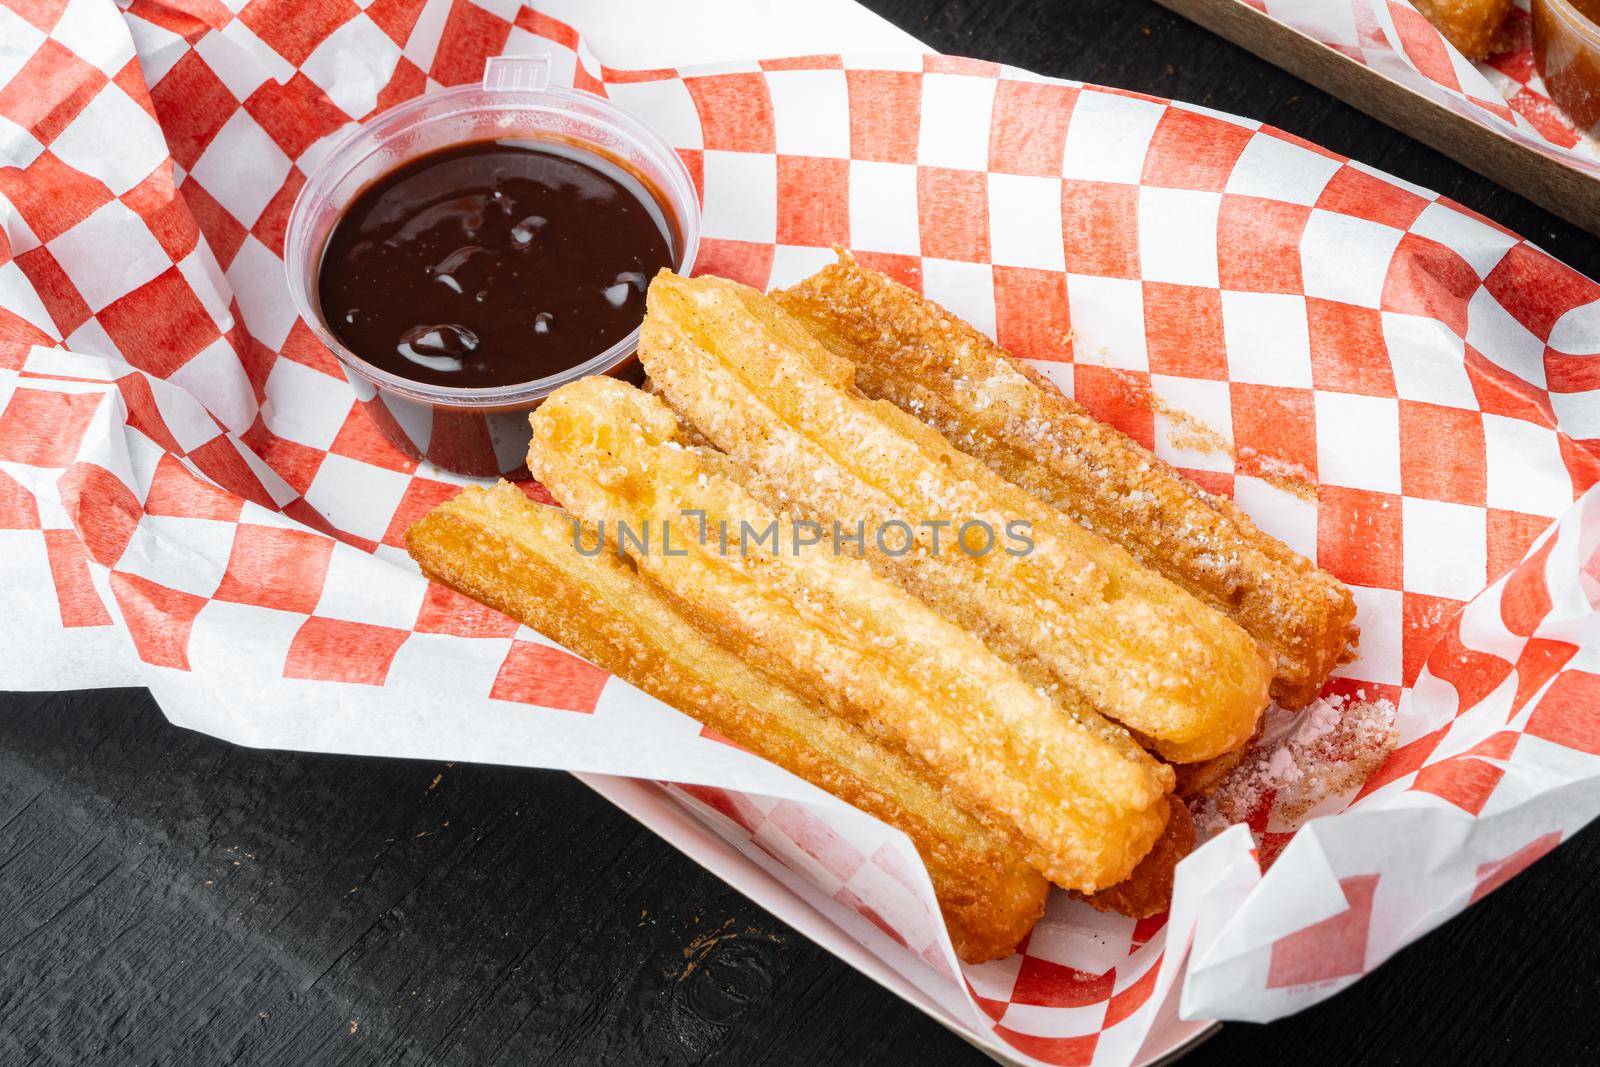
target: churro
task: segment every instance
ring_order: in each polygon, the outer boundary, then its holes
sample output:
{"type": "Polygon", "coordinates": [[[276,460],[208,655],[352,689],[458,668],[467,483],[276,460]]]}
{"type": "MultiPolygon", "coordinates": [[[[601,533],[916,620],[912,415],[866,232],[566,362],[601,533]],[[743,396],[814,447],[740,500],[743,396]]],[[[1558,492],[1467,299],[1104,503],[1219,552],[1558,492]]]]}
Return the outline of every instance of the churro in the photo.
{"type": "Polygon", "coordinates": [[[1169,800],[1171,811],[1162,836],[1126,880],[1093,894],[1075,894],[1098,910],[1139,919],[1159,914],[1171,905],[1177,864],[1194,848],[1195,830],[1190,812],[1180,799],[1169,800]]]}
{"type": "Polygon", "coordinates": [[[651,284],[639,352],[655,386],[711,443],[750,470],[747,485],[770,506],[822,522],[881,530],[900,523],[889,543],[870,534],[853,542],[852,549],[944,615],[972,630],[1037,684],[1053,689],[1081,716],[1092,706],[1137,733],[1159,753],[1176,762],[1202,761],[1235,749],[1250,736],[1267,701],[1270,666],[1258,645],[1239,626],[1105,540],[998,475],[892,404],[866,398],[854,388],[856,366],[833,352],[769,299],[743,285],[716,278],[683,279],[663,270],[651,284]],[[1019,525],[1027,531],[1027,548],[994,543],[1019,525]]]}
{"type": "Polygon", "coordinates": [[[534,503],[505,483],[487,491],[472,486],[428,514],[406,533],[408,550],[429,577],[508,614],[694,718],[742,746],[906,833],[924,859],[958,954],[970,963],[1009,955],[1042,914],[1049,886],[1004,839],[980,825],[943,795],[938,785],[885,745],[755,671],[706,636],[659,592],[608,551],[591,557],[576,550],[574,519],[558,509],[534,503]]]}
{"type": "Polygon", "coordinates": [[[1013,843],[1030,864],[1058,885],[1091,893],[1125,879],[1163,831],[1173,774],[1092,714],[1069,715],[976,638],[858,560],[815,545],[746,546],[743,532],[780,529],[779,516],[744,489],[727,457],[683,443],[680,421],[661,399],[613,379],[594,376],[557,389],[533,415],[528,468],[567,509],[605,534],[607,526],[638,569],[673,600],[679,611],[762,673],[847,721],[943,784],[947,795],[988,829],[1013,843]],[[729,532],[741,539],[737,548],[727,547],[729,532]]]}
{"type": "Polygon", "coordinates": [[[1469,60],[1485,59],[1496,47],[1503,27],[1514,6],[1514,0],[1415,0],[1415,7],[1469,60]]]}
{"type": "Polygon", "coordinates": [[[1239,763],[1251,743],[1247,741],[1237,749],[1203,762],[1176,765],[1174,769],[1176,774],[1175,792],[1178,797],[1188,800],[1205,797],[1212,793],[1239,763]]]}
{"type": "MultiPolygon", "coordinates": [[[[1334,667],[1353,656],[1355,606],[1348,588],[1263,531],[1230,501],[1208,494],[1116,429],[1103,423],[967,323],[911,290],[841,254],[839,261],[773,298],[839,358],[856,366],[855,385],[868,397],[893,403],[1034,496],[1131,553],[1135,559],[1235,621],[1276,657],[1271,695],[1283,706],[1297,709],[1317,697],[1334,667]]],[[[1177,666],[1194,672],[1206,668],[1179,660],[1177,666]]]]}

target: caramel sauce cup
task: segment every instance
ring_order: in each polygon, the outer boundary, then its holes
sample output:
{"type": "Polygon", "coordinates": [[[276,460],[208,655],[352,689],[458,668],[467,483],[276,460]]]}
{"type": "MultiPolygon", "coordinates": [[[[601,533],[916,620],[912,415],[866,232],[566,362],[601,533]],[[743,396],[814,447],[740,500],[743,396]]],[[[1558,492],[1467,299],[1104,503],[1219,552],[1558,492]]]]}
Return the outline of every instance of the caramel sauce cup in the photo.
{"type": "Polygon", "coordinates": [[[1579,130],[1592,134],[1600,130],[1600,26],[1586,12],[1600,12],[1600,0],[1587,0],[1576,4],[1567,0],[1532,0],[1531,10],[1535,61],[1552,98],[1579,130]]]}
{"type": "Polygon", "coordinates": [[[318,302],[317,274],[328,239],[347,206],[372,182],[416,157],[463,142],[504,138],[552,141],[579,146],[625,168],[652,194],[666,222],[676,271],[685,275],[692,269],[699,242],[700,207],[691,176],[673,147],[646,124],[602,97],[580,90],[548,87],[549,56],[489,58],[482,84],[424,94],[373,117],[336,143],[312,172],[290,211],[285,242],[285,265],[290,294],[303,321],[334,354],[364,408],[388,438],[412,458],[470,477],[528,477],[524,462],[529,433],[527,414],[560,385],[593,374],[627,374],[635,363],[639,329],[568,370],[523,383],[485,388],[450,387],[413,381],[374,366],[346,348],[327,325],[318,302]]]}

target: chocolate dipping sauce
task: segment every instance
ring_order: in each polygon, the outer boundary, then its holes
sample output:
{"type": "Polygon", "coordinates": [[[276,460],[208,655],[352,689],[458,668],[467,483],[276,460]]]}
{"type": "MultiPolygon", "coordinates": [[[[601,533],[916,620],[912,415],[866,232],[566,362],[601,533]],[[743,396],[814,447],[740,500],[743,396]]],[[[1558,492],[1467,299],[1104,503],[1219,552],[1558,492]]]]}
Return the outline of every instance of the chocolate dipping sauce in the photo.
{"type": "Polygon", "coordinates": [[[578,366],[627,336],[643,320],[647,284],[660,268],[674,265],[667,221],[655,198],[638,178],[611,160],[566,143],[524,140],[470,142],[423,155],[379,179],[356,196],[329,236],[319,271],[318,297],[327,326],[351,352],[379,368],[415,382],[474,388],[524,383],[578,366]]]}

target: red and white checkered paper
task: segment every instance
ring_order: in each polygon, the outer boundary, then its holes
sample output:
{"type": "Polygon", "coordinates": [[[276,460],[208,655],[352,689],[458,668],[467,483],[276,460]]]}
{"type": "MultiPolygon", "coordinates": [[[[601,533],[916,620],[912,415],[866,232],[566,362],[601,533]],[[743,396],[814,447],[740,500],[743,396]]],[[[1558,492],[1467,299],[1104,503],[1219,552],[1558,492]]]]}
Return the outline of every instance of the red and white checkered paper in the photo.
{"type": "Polygon", "coordinates": [[[1534,61],[1529,0],[1518,0],[1502,33],[1505,49],[1476,64],[1466,58],[1407,0],[1244,0],[1254,8],[1469,119],[1542,154],[1555,158],[1600,179],[1600,142],[1578,130],[1551,97],[1534,61]]]}
{"type": "Polygon", "coordinates": [[[1139,94],[1050,80],[990,63],[918,54],[814,57],[651,72],[604,68],[568,27],[509,0],[250,0],[236,12],[211,0],[5,0],[0,14],[0,433],[0,686],[51,688],[147,684],[173,721],[249,745],[502,762],[653,779],[793,894],[788,914],[835,924],[993,1050],[1046,1063],[1132,1063],[1177,993],[1186,1017],[1271,1019],[1329,996],[1547,851],[1600,810],[1600,491],[1600,288],[1499,227],[1436,196],[1257,123],[1139,94]],[[1244,826],[1219,835],[1183,863],[1170,917],[1135,923],[1058,898],[1018,956],[964,968],[950,951],[925,872],[904,838],[728,744],[530,631],[422,580],[399,547],[405,526],[455,490],[456,479],[406,459],[383,439],[289,301],[280,258],[285,216],[307,170],[352,122],[419,91],[477,79],[488,54],[551,51],[557,76],[639,113],[679,147],[706,208],[700,269],[764,286],[793,282],[827,261],[836,242],[958,311],[1355,588],[1363,643],[1333,688],[1396,700],[1402,746],[1357,797],[1341,797],[1261,863],[1244,826]],[[1145,389],[1228,437],[1238,458],[1208,451],[1133,396],[1145,389]],[[1286,463],[1321,483],[1315,503],[1274,487],[1286,463]]]}

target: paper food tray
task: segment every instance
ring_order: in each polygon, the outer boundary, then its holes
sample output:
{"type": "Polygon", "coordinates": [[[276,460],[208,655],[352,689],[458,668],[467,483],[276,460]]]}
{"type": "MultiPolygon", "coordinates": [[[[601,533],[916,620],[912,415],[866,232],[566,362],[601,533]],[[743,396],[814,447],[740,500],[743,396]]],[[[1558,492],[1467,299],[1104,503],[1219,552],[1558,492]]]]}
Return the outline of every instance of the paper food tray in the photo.
{"type": "Polygon", "coordinates": [[[1550,97],[1534,66],[1527,0],[1520,0],[1507,33],[1512,47],[1475,65],[1464,58],[1409,4],[1384,0],[1157,0],[1165,6],[1497,182],[1589,232],[1600,234],[1600,146],[1574,129],[1550,97]]]}
{"type": "Polygon", "coordinates": [[[74,0],[59,8],[0,11],[0,621],[29,638],[0,654],[0,686],[147,685],[173,722],[244,744],[315,751],[486,761],[571,770],[804,933],[995,1055],[1024,1062],[1115,1066],[1157,1058],[1215,1019],[1274,1019],[1331,995],[1534,861],[1600,810],[1600,628],[1596,624],[1600,457],[1600,288],[1508,232],[1444,199],[1256,122],[1135,93],[1053,80],[1001,65],[904,50],[646,69],[609,65],[573,27],[535,6],[451,0],[412,5],[139,3],[74,0]],[[400,547],[403,530],[460,482],[398,453],[292,308],[282,278],[283,219],[309,168],[350,123],[409,95],[478,78],[488,54],[547,51],[559,80],[606,94],[662,131],[693,172],[706,209],[700,269],[765,287],[798,281],[844,246],[960,313],[1211,491],[1231,495],[1264,526],[1353,586],[1363,641],[1333,691],[1396,703],[1400,748],[1365,786],[1330,798],[1298,833],[1275,806],[1211,839],[1182,864],[1170,915],[1136,923],[1056,898],[1021,953],[967,968],[952,953],[926,874],[904,837],[738,749],[531,632],[423,581],[400,547]],[[1219,445],[1199,448],[1170,411],[1211,426],[1219,445]],[[1317,484],[1310,497],[1280,488],[1285,468],[1317,484]]]}

